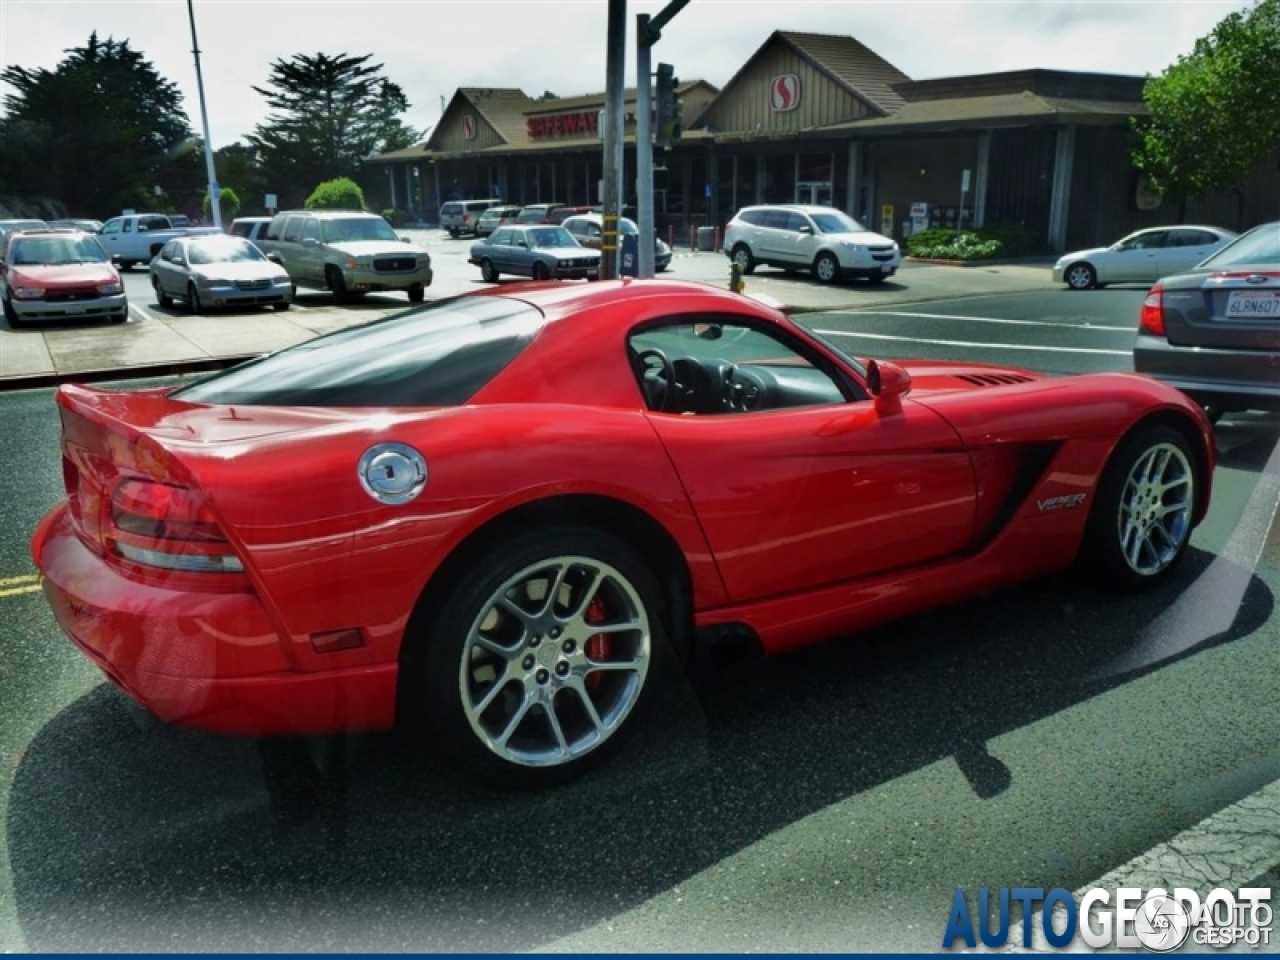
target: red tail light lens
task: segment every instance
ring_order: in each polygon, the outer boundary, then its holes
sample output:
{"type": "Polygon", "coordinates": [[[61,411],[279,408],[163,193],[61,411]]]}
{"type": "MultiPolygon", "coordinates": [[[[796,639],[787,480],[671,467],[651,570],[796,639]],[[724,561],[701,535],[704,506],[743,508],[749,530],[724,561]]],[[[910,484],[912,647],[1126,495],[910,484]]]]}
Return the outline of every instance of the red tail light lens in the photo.
{"type": "Polygon", "coordinates": [[[128,560],[151,567],[194,572],[243,573],[243,564],[223,532],[216,518],[196,491],[176,485],[137,479],[127,479],[116,488],[111,501],[112,538],[120,554],[128,560]]]}
{"type": "Polygon", "coordinates": [[[1163,310],[1163,294],[1162,287],[1158,284],[1149,291],[1143,302],[1140,313],[1139,324],[1141,332],[1154,336],[1165,337],[1166,331],[1163,310]]]}

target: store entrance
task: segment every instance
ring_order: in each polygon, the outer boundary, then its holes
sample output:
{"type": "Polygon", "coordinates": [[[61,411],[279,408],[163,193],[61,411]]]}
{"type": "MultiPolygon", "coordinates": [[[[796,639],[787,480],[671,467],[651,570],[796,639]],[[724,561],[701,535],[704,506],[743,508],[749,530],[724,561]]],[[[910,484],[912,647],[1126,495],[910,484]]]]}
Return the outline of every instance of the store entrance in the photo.
{"type": "Polygon", "coordinates": [[[830,181],[803,181],[796,184],[796,203],[805,204],[831,206],[834,187],[830,181]]]}

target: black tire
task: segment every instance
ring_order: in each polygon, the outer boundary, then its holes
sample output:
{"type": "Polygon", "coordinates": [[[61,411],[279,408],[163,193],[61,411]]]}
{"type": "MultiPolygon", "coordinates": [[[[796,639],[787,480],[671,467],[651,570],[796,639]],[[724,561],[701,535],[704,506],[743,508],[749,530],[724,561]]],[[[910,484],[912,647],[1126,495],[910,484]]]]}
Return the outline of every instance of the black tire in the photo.
{"type": "Polygon", "coordinates": [[[121,272],[126,272],[131,270],[135,261],[122,259],[115,262],[117,269],[121,272]]]}
{"type": "Polygon", "coordinates": [[[479,778],[501,786],[546,786],[581,774],[610,755],[638,723],[657,683],[654,652],[666,643],[667,598],[644,558],[627,543],[599,529],[570,526],[529,531],[469,551],[446,583],[448,603],[432,603],[408,640],[408,680],[400,692],[414,702],[402,715],[420,716],[447,759],[479,778]],[[634,629],[593,634],[592,625],[635,623],[634,629]],[[551,581],[560,584],[554,605],[547,605],[551,581]],[[614,669],[592,669],[598,664],[614,664],[614,669]]]}
{"type": "Polygon", "coordinates": [[[152,278],[152,284],[156,299],[158,305],[162,307],[169,307],[172,303],[172,299],[168,294],[164,293],[158,279],[154,275],[152,278]]]}
{"type": "Polygon", "coordinates": [[[448,228],[447,232],[451,239],[456,239],[459,237],[459,232],[457,228],[448,228]]]}
{"type": "Polygon", "coordinates": [[[204,307],[200,299],[199,294],[194,282],[189,282],[187,289],[187,301],[190,312],[194,314],[199,314],[203,312],[204,307]]]}
{"type": "Polygon", "coordinates": [[[352,298],[347,288],[344,277],[340,269],[331,265],[326,268],[326,283],[333,294],[336,303],[342,304],[350,302],[352,298]]]}
{"type": "Polygon", "coordinates": [[[545,281],[551,278],[550,270],[542,261],[536,261],[532,268],[532,279],[539,281],[545,281]]]}
{"type": "Polygon", "coordinates": [[[425,288],[420,284],[415,284],[407,290],[408,299],[410,303],[417,304],[424,302],[425,296],[425,288]]]}
{"type": "Polygon", "coordinates": [[[1158,424],[1136,428],[1117,445],[1105,469],[1095,495],[1080,557],[1080,569],[1100,584],[1112,588],[1132,590],[1151,588],[1169,576],[1183,557],[1189,544],[1200,479],[1196,455],[1185,435],[1168,425],[1158,424]]]}
{"type": "Polygon", "coordinates": [[[109,316],[109,322],[114,325],[118,325],[126,323],[128,318],[128,314],[127,309],[109,316]]]}
{"type": "Polygon", "coordinates": [[[489,259],[485,258],[481,262],[480,266],[483,282],[494,283],[498,282],[500,274],[489,259]]]}
{"type": "Polygon", "coordinates": [[[292,304],[288,301],[283,301],[272,304],[273,310],[279,312],[288,311],[292,304]]]}
{"type": "Polygon", "coordinates": [[[823,284],[831,285],[840,279],[840,270],[839,261],[832,253],[824,251],[816,256],[812,265],[812,271],[814,278],[823,284]]]}
{"type": "Polygon", "coordinates": [[[1097,284],[1096,270],[1089,264],[1085,262],[1078,262],[1070,265],[1064,272],[1064,281],[1069,288],[1075,290],[1082,290],[1094,288],[1097,284]]]}
{"type": "Polygon", "coordinates": [[[743,243],[738,243],[733,249],[730,256],[731,261],[738,264],[743,274],[748,275],[754,273],[757,265],[756,261],[749,247],[743,243]]]}
{"type": "Polygon", "coordinates": [[[23,326],[23,322],[17,313],[8,296],[6,295],[3,300],[3,313],[11,329],[17,329],[23,326]]]}

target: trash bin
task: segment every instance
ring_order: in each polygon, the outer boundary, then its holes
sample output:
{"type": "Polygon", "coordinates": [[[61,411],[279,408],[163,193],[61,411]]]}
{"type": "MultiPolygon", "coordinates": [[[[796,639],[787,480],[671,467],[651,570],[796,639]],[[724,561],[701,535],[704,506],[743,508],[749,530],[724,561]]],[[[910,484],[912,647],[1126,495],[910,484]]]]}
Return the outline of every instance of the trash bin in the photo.
{"type": "Polygon", "coordinates": [[[638,257],[638,236],[634,234],[622,234],[618,262],[618,276],[624,276],[637,277],[639,268],[638,257]]]}
{"type": "Polygon", "coordinates": [[[697,228],[696,237],[696,249],[701,252],[709,252],[714,251],[716,228],[712,226],[701,226],[697,228]]]}

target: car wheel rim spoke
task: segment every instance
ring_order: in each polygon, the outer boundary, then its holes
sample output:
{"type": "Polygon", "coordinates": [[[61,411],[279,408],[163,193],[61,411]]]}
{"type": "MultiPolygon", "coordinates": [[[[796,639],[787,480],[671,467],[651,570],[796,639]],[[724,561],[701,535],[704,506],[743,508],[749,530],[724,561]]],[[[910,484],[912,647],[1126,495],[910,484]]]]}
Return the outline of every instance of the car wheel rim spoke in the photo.
{"type": "Polygon", "coordinates": [[[459,677],[462,706],[470,727],[484,745],[504,760],[524,766],[554,766],[578,759],[598,747],[619,728],[639,699],[647,674],[651,650],[650,622],[638,591],[621,572],[600,561],[582,556],[559,556],[526,567],[499,586],[481,608],[466,638],[459,677]]]}
{"type": "Polygon", "coordinates": [[[1162,443],[1147,450],[1131,468],[1124,487],[1118,519],[1118,533],[1121,552],[1132,571],[1144,576],[1153,576],[1165,570],[1175,559],[1189,534],[1192,508],[1194,502],[1192,469],[1183,451],[1172,443],[1162,443]]]}

